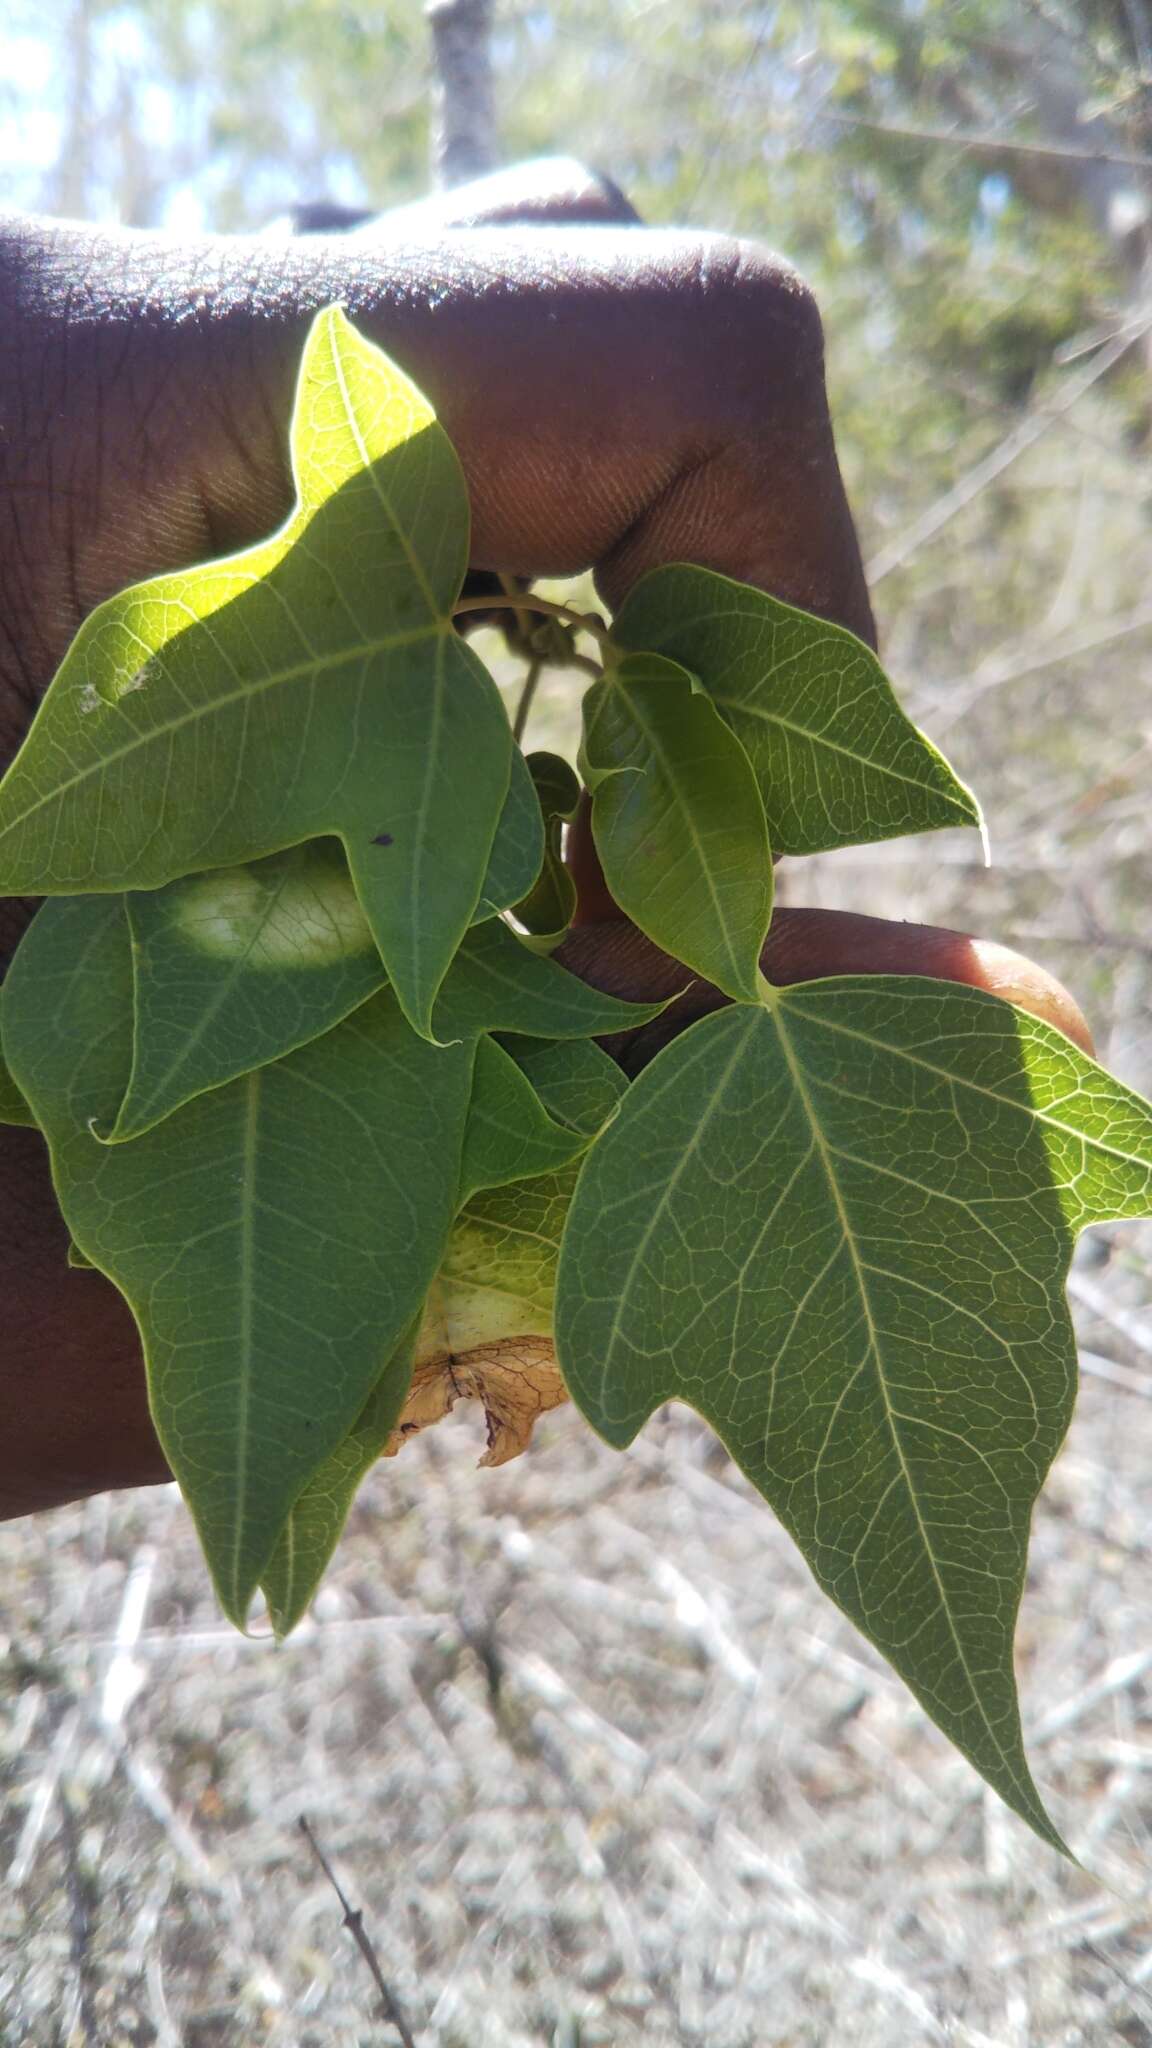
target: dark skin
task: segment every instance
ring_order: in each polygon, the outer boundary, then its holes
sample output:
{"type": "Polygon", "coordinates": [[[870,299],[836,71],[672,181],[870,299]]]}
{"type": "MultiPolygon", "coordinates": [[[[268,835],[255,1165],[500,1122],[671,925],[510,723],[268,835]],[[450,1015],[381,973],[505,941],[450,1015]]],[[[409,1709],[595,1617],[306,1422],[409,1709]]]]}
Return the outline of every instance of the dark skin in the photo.
{"type": "MultiPolygon", "coordinates": [[[[827,415],[819,318],[808,290],[787,266],[754,245],[700,234],[641,230],[615,190],[569,167],[543,166],[346,233],[274,244],[234,238],[188,243],[69,225],[0,221],[0,765],[6,765],[77,626],[97,603],[132,581],[249,544],[279,524],[290,504],[286,430],[299,351],[313,311],[336,300],[423,385],[461,454],[473,505],[473,568],[526,576],[594,571],[610,607],[647,568],[686,559],[746,580],[874,639],[874,626],[827,415]]],[[[119,1295],[99,1274],[70,1271],[41,1139],[31,1131],[0,1130],[0,1367],[5,1423],[0,1451],[0,1517],[12,1517],[113,1487],[160,1482],[169,1476],[149,1420],[136,1329],[119,1295]]],[[[1082,1017],[1061,987],[1016,954],[951,933],[828,912],[779,912],[763,960],[768,977],[783,983],[846,970],[931,974],[993,988],[1089,1043],[1082,1017]]],[[[618,919],[582,823],[572,835],[581,917],[561,956],[587,980],[639,999],[680,986],[684,972],[618,919]]],[[[632,1072],[719,996],[700,985],[620,1055],[632,1072]]],[[[0,903],[0,965],[11,955],[29,907],[0,903]]]]}

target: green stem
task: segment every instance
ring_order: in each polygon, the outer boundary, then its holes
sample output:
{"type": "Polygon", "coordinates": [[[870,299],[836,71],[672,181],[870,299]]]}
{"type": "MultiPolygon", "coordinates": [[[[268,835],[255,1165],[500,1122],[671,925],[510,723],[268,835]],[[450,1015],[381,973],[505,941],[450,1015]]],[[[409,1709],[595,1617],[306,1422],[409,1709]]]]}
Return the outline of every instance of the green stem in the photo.
{"type": "Polygon", "coordinates": [[[525,591],[514,596],[482,595],[460,598],[453,607],[452,616],[456,617],[472,612],[504,608],[536,612],[559,620],[591,635],[607,654],[612,646],[609,631],[596,615],[582,613],[572,608],[525,591]]]}
{"type": "Polygon", "coordinates": [[[545,665],[542,658],[537,658],[530,664],[522,687],[513,722],[513,738],[518,744],[522,741],[535,693],[545,665]]]}

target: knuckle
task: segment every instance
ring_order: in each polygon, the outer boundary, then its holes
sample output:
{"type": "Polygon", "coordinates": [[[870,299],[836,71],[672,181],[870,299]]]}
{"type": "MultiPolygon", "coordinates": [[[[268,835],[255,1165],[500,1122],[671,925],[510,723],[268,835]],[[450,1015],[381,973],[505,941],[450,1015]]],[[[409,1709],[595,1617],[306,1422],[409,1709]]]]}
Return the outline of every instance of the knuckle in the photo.
{"type": "Polygon", "coordinates": [[[823,392],[824,359],[823,326],[814,292],[798,270],[783,256],[757,241],[727,237],[707,259],[701,283],[716,325],[715,341],[726,373],[722,381],[729,400],[742,412],[750,402],[762,413],[766,373],[776,385],[823,392]]]}

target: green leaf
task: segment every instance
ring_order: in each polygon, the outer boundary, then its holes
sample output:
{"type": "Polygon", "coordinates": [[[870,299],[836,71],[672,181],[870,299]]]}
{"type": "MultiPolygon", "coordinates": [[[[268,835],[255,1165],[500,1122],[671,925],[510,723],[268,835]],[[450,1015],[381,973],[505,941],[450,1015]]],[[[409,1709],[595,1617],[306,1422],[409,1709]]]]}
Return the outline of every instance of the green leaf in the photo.
{"type": "Polygon", "coordinates": [[[568,1387],[590,1421],[612,1444],[625,1445],[660,1402],[681,1397],[706,1417],[794,1536],[820,1583],[888,1657],[932,1716],[1013,1809],[1059,1847],[1024,1757],[1011,1656],[1032,1506],[1071,1417],[1077,1360],[1063,1289],[1075,1234],[1084,1225],[1152,1210],[1152,1110],[1051,1027],[978,990],[921,979],[845,977],[772,992],[770,1008],[725,1010],[690,1027],[631,1084],[617,1118],[585,1160],[566,1233],[557,1298],[557,1348],[568,1387]]]}
{"type": "Polygon", "coordinates": [[[978,803],[940,754],[902,712],[877,657],[849,631],[810,616],[759,591],[702,568],[670,565],[650,572],[633,588],[613,623],[613,640],[623,648],[659,651],[680,663],[699,680],[745,748],[759,783],[775,854],[802,854],[947,826],[982,825],[978,803]]]}
{"type": "MultiPolygon", "coordinates": [[[[478,1042],[461,1174],[465,1208],[452,1232],[426,1308],[409,1326],[351,1432],[316,1472],[293,1507],[262,1582],[277,1635],[287,1635],[308,1606],[332,1554],[361,1480],[383,1451],[405,1403],[418,1331],[423,1352],[443,1346],[461,1355],[506,1337],[547,1335],[560,1232],[576,1173],[559,1174],[584,1148],[586,1139],[551,1122],[513,1060],[489,1039],[478,1042]],[[526,1258],[519,1239],[528,1218],[535,1226],[526,1258]],[[479,1191],[498,1188],[503,1201],[486,1205],[479,1191]],[[526,1176],[543,1176],[534,1195],[526,1176]]],[[[611,1066],[596,1048],[579,1043],[568,1050],[588,1051],[611,1066]]]]}
{"type": "Polygon", "coordinates": [[[314,1474],[293,1506],[261,1581],[276,1635],[282,1639],[296,1626],[310,1604],[338,1542],[357,1491],[364,1477],[380,1456],[403,1407],[411,1378],[414,1343],[420,1319],[415,1317],[404,1332],[351,1431],[314,1474]]]}
{"type": "Polygon", "coordinates": [[[554,1041],[523,1038],[509,1034],[504,1047],[530,1081],[550,1114],[586,1135],[595,1136],[616,1112],[628,1084],[623,1072],[603,1050],[590,1040],[554,1041]]]}
{"type": "Polygon", "coordinates": [[[338,842],[320,839],[257,863],[188,877],[154,892],[134,892],[125,898],[132,940],[134,984],[134,1053],[128,1089],[111,1132],[98,1133],[114,1141],[133,1139],[197,1096],[268,1063],[327,1031],[384,985],[383,967],[338,842]]]}
{"type": "Polygon", "coordinates": [[[473,923],[481,922],[514,906],[530,891],[540,873],[545,854],[545,824],[532,775],[520,748],[513,745],[509,785],[473,923]]]}
{"type": "Polygon", "coordinates": [[[511,1055],[485,1035],[477,1042],[472,1094],[461,1164],[461,1202],[465,1202],[474,1191],[559,1171],[586,1149],[586,1137],[552,1120],[532,1085],[511,1055]]]}
{"type": "Polygon", "coordinates": [[[392,986],[414,1027],[426,1034],[437,988],[477,906],[511,774],[512,739],[496,685],[450,622],[468,558],[468,498],[454,450],[416,388],[333,307],[316,318],[305,348],[291,438],[298,507],[274,538],[236,557],[139,585],[98,608],[78,634],[0,791],[0,891],[51,895],[156,888],[189,872],[252,861],[317,836],[339,836],[392,986]]]}
{"type": "Polygon", "coordinates": [[[581,770],[591,791],[593,835],[609,889],[625,914],[654,942],[738,1000],[757,1002],[760,954],[772,914],[772,863],[764,807],[747,754],[706,695],[695,692],[691,675],[659,654],[629,655],[585,696],[581,770]]]}
{"type": "Polygon", "coordinates": [[[544,826],[543,865],[531,890],[513,907],[516,920],[542,942],[557,943],[572,922],[577,899],[573,878],[563,859],[563,825],[574,817],[580,797],[580,782],[569,763],[554,753],[539,751],[527,756],[527,765],[537,796],[544,826]]]}
{"type": "Polygon", "coordinates": [[[56,1191],[79,1250],[122,1289],[141,1328],[156,1430],[190,1505],[224,1610],[240,1625],[295,1499],[351,1429],[403,1328],[420,1306],[440,1261],[457,1199],[475,1047],[431,1047],[408,1028],[390,992],[376,996],[332,1031],[272,1066],[199,1097],[130,1145],[107,1147],[90,1136],[90,1125],[107,1129],[124,1094],[131,1054],[131,962],[123,899],[77,899],[42,908],[18,950],[5,986],[3,1022],[5,1053],[49,1140],[56,1191]]]}
{"type": "Polygon", "coordinates": [[[0,1126],[36,1127],[36,1120],[16,1084],[4,1060],[0,1056],[0,1126]]]}
{"type": "Polygon", "coordinates": [[[67,1252],[67,1265],[74,1270],[93,1270],[93,1263],[80,1249],[74,1241],[70,1240],[67,1252]]]}
{"type": "MultiPolygon", "coordinates": [[[[129,1089],[109,1141],[136,1137],[193,1097],[282,1056],[326,1031],[385,984],[383,964],[354,889],[343,849],[336,839],[320,839],[258,862],[183,878],[159,890],[128,894],[135,982],[135,1050],[129,1089]]],[[[539,836],[540,815],[531,784],[516,774],[504,811],[510,822],[499,861],[494,850],[488,880],[492,903],[518,885],[539,836]]]]}
{"type": "Polygon", "coordinates": [[[457,953],[433,1014],[435,1037],[443,1043],[488,1031],[516,1032],[533,1037],[558,1038],[592,1036],[637,1027],[660,1014],[667,1004],[634,1004],[600,993],[548,958],[537,955],[504,923],[495,919],[471,931],[457,953]]]}

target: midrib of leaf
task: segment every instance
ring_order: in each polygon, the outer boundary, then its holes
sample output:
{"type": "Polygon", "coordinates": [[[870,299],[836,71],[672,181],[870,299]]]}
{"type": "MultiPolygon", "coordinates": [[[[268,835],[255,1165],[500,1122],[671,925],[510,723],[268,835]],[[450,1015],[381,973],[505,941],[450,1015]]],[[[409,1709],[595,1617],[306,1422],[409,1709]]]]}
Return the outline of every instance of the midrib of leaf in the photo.
{"type": "MultiPolygon", "coordinates": [[[[1139,1156],[1127,1153],[1097,1137],[1086,1138],[1084,1134],[1032,1101],[1025,1102],[942,1067],[923,1057],[868,1033],[821,1016],[817,1018],[806,1017],[806,1022],[856,1040],[880,1052],[914,1065],[955,1086],[959,1086],[1060,1132],[1074,1140],[1077,1144],[1102,1153],[1123,1164],[1147,1171],[1147,1162],[1139,1156]]],[[[915,977],[926,981],[931,977],[915,977]]]]}
{"type": "MultiPolygon", "coordinates": [[[[932,1199],[948,1203],[961,1210],[981,1232],[990,1236],[1000,1249],[1006,1251],[1017,1271],[1025,1271],[1019,1260],[972,1203],[942,1187],[932,1187],[897,1169],[839,1147],[829,1147],[830,1156],[879,1176],[883,1176],[932,1199]]],[[[906,1286],[940,1301],[951,1310],[975,1322],[996,1344],[1018,1375],[1023,1378],[1005,1338],[976,1311],[965,1303],[940,1293],[912,1275],[902,1274],[868,1261],[865,1268],[879,1277],[891,1278],[906,1286]]],[[[825,1087],[831,1089],[832,1084],[825,1082],[825,1087]]],[[[972,1446],[975,1455],[982,1455],[972,1446]]]]}
{"type": "MultiPolygon", "coordinates": [[[[310,658],[262,678],[242,683],[238,688],[187,709],[135,736],[119,747],[101,754],[99,760],[63,781],[55,784],[9,822],[0,838],[18,829],[41,809],[56,802],[78,786],[105,773],[115,763],[202,718],[213,715],[240,701],[246,703],[266,690],[294,681],[311,678],[347,663],[436,636],[442,641],[450,629],[449,621],[437,621],[432,624],[341,649],[332,654],[310,658]]],[[[189,630],[206,621],[193,618],[189,630]]],[[[164,648],[154,650],[149,660],[163,654],[164,648]]],[[[116,709],[120,700],[113,704],[104,699],[108,709],[116,709]]],[[[227,657],[228,667],[234,667],[231,657],[227,657]]]]}
{"type": "Polygon", "coordinates": [[[244,1144],[241,1186],[241,1223],[239,1255],[241,1294],[239,1405],[237,1432],[236,1504],[232,1559],[231,1604],[235,1612],[240,1578],[240,1559],[246,1533],[248,1453],[248,1420],[250,1415],[252,1362],[255,1188],[259,1108],[262,1076],[258,1070],[247,1077],[244,1144]]]}
{"type": "MultiPolygon", "coordinates": [[[[1032,1807],[1032,1787],[1020,1778],[984,1708],[951,1607],[907,1461],[883,1365],[880,1338],[872,1308],[866,1275],[868,1270],[856,1242],[850,1216],[839,1185],[832,1156],[787,1027],[784,1000],[770,989],[763,999],[775,1025],[788,1072],[810,1128],[818,1158],[839,1219],[843,1243],[850,1257],[867,1328],[869,1347],[891,1437],[908,1498],[961,1669],[968,1684],[970,1697],[1007,1774],[1019,1789],[1026,1807],[1032,1807]]],[[[841,1393],[837,1411],[863,1367],[863,1362],[841,1393]]],[[[889,1486],[883,1496],[886,1500],[893,1487],[889,1486]]]]}
{"type": "MultiPolygon", "coordinates": [[[[413,551],[403,524],[398,518],[391,500],[383,488],[378,472],[379,464],[371,459],[360,429],[358,418],[350,401],[340,350],[331,348],[330,357],[349,429],[364,468],[368,473],[373,491],[382,505],[399,539],[410,568],[421,589],[433,620],[440,620],[440,609],[421,563],[413,551]]],[[[426,484],[422,481],[422,494],[426,484]]]]}
{"type": "MultiPolygon", "coordinates": [[[[733,699],[709,692],[718,707],[772,725],[803,739],[813,746],[823,747],[867,769],[918,790],[924,790],[923,779],[900,772],[879,759],[858,752],[776,712],[768,711],[743,699],[733,699]]],[[[960,811],[957,801],[949,791],[941,791],[942,795],[960,811]]],[[[778,667],[766,672],[766,681],[777,672],[778,667]]],[[[967,822],[971,822],[966,813],[960,812],[967,822]]]]}
{"type": "Polygon", "coordinates": [[[656,730],[642,715],[632,694],[625,688],[625,699],[629,713],[642,732],[675,794],[692,843],[696,850],[699,866],[704,875],[715,921],[723,933],[726,951],[734,979],[743,983],[744,972],[734,946],[730,928],[714,885],[710,862],[697,827],[691,803],[683,796],[681,783],[656,730]]]}
{"type": "Polygon", "coordinates": [[[295,1535],[297,1518],[295,1509],[289,1514],[278,1540],[278,1549],[282,1548],[287,1560],[287,1567],[285,1575],[285,1594],[284,1605],[285,1611],[290,1611],[295,1601],[296,1569],[296,1550],[295,1535]]]}
{"type": "MultiPolygon", "coordinates": [[[[601,1371],[600,1406],[602,1411],[607,1409],[607,1391],[612,1352],[620,1332],[623,1312],[629,1300],[633,1283],[642,1266],[648,1246],[684,1175],[703,1141],[733,1072],[746,1048],[749,1036],[760,1020],[759,1009],[749,1005],[747,1022],[706,1108],[702,1108],[691,1139],[681,1155],[645,1225],[618,1296],[611,1322],[608,1342],[604,1345],[601,1371]]],[[[705,1034],[696,1061],[689,1063],[677,1078],[676,1085],[681,1086],[695,1063],[708,1056],[709,1042],[705,1034]]]]}

